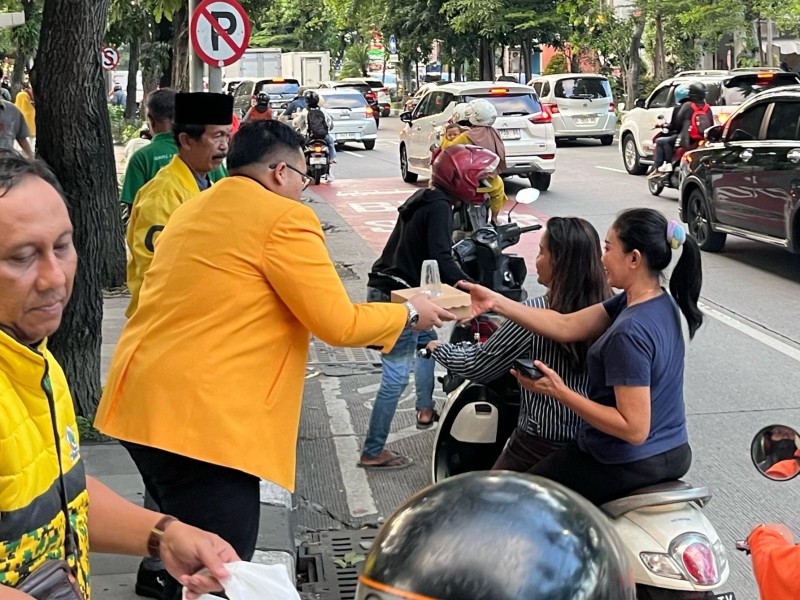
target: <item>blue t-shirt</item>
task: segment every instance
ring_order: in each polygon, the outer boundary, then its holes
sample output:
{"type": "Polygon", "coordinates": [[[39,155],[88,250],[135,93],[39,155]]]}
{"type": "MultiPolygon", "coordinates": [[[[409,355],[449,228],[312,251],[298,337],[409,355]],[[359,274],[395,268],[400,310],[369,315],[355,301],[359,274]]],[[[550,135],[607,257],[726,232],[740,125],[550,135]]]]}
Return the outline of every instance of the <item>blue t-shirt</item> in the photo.
{"type": "Polygon", "coordinates": [[[678,447],[688,442],[683,395],[684,357],[685,349],[678,306],[670,294],[665,292],[655,298],[627,307],[627,294],[621,293],[603,303],[612,321],[610,327],[591,347],[587,356],[590,399],[606,406],[617,406],[613,386],[649,386],[651,398],[651,421],[649,434],[643,445],[637,446],[598,430],[584,423],[578,435],[579,446],[598,461],[607,464],[619,464],[645,459],[678,447]]]}

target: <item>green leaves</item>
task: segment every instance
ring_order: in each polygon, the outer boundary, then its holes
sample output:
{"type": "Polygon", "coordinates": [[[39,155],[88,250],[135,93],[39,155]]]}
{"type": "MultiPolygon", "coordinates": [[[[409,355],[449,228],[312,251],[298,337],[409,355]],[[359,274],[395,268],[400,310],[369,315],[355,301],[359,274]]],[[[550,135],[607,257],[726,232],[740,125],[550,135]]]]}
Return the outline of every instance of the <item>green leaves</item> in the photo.
{"type": "Polygon", "coordinates": [[[365,555],[361,554],[352,551],[347,553],[340,559],[335,559],[334,563],[341,568],[348,568],[353,567],[360,563],[365,561],[366,559],[365,555]]]}

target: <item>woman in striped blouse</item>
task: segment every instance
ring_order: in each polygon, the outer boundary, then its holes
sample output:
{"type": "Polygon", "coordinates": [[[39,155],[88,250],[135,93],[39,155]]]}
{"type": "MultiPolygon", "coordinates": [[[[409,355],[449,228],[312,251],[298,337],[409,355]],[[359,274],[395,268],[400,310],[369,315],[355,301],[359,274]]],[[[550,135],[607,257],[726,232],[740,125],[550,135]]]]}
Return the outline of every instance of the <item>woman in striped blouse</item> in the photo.
{"type": "MultiPolygon", "coordinates": [[[[540,241],[540,251],[536,261],[538,281],[548,289],[547,295],[527,300],[524,304],[531,307],[548,308],[564,313],[576,311],[609,298],[611,294],[601,262],[601,249],[598,233],[588,221],[574,217],[552,217],[540,241]]],[[[530,332],[514,322],[508,321],[483,344],[465,345],[430,343],[433,357],[452,372],[474,381],[489,382],[508,372],[516,358],[530,358],[543,361],[561,373],[565,383],[579,394],[586,395],[588,384],[585,362],[588,343],[560,344],[530,332]]],[[[575,413],[553,398],[523,389],[518,423],[493,469],[526,472],[542,459],[576,436],[581,419],[575,413]]]]}

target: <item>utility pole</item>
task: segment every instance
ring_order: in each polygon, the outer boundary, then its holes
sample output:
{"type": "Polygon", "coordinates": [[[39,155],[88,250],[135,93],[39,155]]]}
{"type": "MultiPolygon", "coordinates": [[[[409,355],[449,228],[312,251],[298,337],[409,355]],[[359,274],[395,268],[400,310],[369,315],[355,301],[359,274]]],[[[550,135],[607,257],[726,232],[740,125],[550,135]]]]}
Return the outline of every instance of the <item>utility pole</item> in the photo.
{"type": "MultiPolygon", "coordinates": [[[[189,92],[203,92],[204,62],[198,57],[190,42],[188,55],[189,63],[189,92]]],[[[197,0],[189,0],[188,11],[188,17],[191,23],[191,18],[195,11],[197,4],[197,0]]],[[[221,81],[219,86],[221,89],[221,81]]]]}

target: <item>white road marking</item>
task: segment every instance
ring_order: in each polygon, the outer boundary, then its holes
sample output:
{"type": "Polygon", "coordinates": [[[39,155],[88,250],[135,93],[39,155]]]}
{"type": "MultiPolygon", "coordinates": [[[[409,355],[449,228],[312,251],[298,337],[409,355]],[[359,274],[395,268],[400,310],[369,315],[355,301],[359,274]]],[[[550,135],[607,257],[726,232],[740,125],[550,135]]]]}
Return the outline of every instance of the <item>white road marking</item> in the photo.
{"type": "Polygon", "coordinates": [[[355,151],[343,150],[341,152],[346,154],[354,156],[358,158],[364,158],[364,157],[361,153],[353,152],[355,151]]]}
{"type": "Polygon", "coordinates": [[[365,470],[356,466],[360,456],[359,442],[354,430],[350,413],[345,399],[341,397],[341,386],[340,379],[336,377],[321,379],[320,384],[322,388],[325,408],[329,418],[330,427],[333,437],[350,514],[355,517],[363,517],[378,512],[365,470]]]}
{"type": "Polygon", "coordinates": [[[620,169],[602,166],[595,165],[595,168],[624,174],[627,174],[627,171],[620,169]]]}
{"type": "Polygon", "coordinates": [[[732,328],[800,363],[800,349],[779,340],[765,332],[750,326],[742,322],[737,319],[703,303],[698,303],[698,305],[705,314],[732,328]]]}

